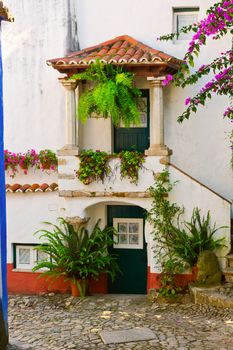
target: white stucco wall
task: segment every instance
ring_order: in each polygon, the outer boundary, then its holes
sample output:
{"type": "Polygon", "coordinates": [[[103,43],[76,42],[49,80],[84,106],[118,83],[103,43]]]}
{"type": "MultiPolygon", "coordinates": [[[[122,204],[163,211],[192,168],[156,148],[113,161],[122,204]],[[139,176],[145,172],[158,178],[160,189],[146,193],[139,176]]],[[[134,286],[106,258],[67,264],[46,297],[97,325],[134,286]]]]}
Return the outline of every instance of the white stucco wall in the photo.
{"type": "Polygon", "coordinates": [[[3,23],[2,27],[3,59],[4,80],[3,84],[4,98],[5,128],[5,147],[15,151],[25,151],[30,148],[40,149],[45,148],[57,149],[64,145],[64,120],[65,96],[62,85],[61,87],[57,80],[58,74],[46,65],[46,60],[50,58],[62,56],[67,53],[69,44],[68,33],[69,20],[68,15],[68,0],[62,0],[51,1],[43,0],[39,1],[9,0],[4,2],[11,9],[15,19],[15,23],[3,23]]]}
{"type": "Polygon", "coordinates": [[[7,243],[8,255],[7,261],[12,264],[13,260],[13,243],[41,243],[38,235],[33,235],[37,230],[45,228],[48,229],[48,226],[44,225],[42,222],[46,221],[55,223],[57,217],[61,215],[58,199],[58,195],[57,192],[49,192],[45,193],[7,193],[7,225],[8,239],[7,243]]]}
{"type": "MultiPolygon", "coordinates": [[[[188,44],[156,41],[157,36],[171,31],[173,22],[172,13],[172,7],[193,6],[200,6],[200,18],[204,16],[205,10],[215,0],[189,0],[187,4],[179,0],[168,0],[161,2],[148,0],[144,3],[138,0],[119,0],[113,11],[111,2],[104,0],[97,1],[91,0],[65,0],[43,1],[6,0],[6,4],[12,9],[15,19],[13,24],[3,23],[3,62],[4,74],[5,144],[7,149],[23,151],[33,147],[38,149],[45,148],[57,149],[64,145],[64,106],[65,98],[63,89],[57,81],[60,74],[45,64],[46,59],[62,56],[78,45],[74,24],[78,24],[78,36],[80,47],[84,48],[122,34],[128,34],[145,43],[181,58],[188,44]],[[71,37],[76,39],[76,45],[71,37]]],[[[183,110],[185,97],[192,95],[198,90],[198,85],[185,90],[169,87],[165,89],[164,99],[165,113],[165,142],[173,151],[172,162],[229,199],[233,198],[233,189],[232,172],[230,168],[230,160],[231,152],[229,146],[228,134],[231,128],[230,121],[222,119],[222,113],[228,102],[227,98],[219,97],[213,98],[207,105],[206,109],[201,109],[187,121],[180,125],[175,121],[177,117],[183,110]]],[[[88,148],[110,150],[111,144],[109,133],[111,129],[108,121],[93,120],[81,127],[81,147],[88,148]],[[95,131],[97,136],[95,140],[95,131]]],[[[216,56],[222,51],[230,47],[230,38],[215,42],[211,41],[208,49],[204,49],[199,59],[200,63],[207,62],[209,58],[216,56]]]]}
{"type": "MultiPolygon", "coordinates": [[[[180,125],[176,122],[177,117],[184,109],[184,101],[187,96],[194,96],[201,84],[183,90],[171,87],[166,88],[164,96],[165,116],[165,144],[173,150],[172,162],[218,192],[229,199],[233,199],[233,181],[230,163],[231,151],[229,145],[228,135],[232,127],[230,121],[222,118],[224,109],[229,105],[229,99],[222,97],[217,97],[208,102],[205,108],[200,108],[196,115],[192,115],[190,120],[180,125]]],[[[79,0],[78,5],[78,10],[80,14],[79,25],[79,38],[81,48],[85,48],[120,35],[127,34],[155,48],[160,49],[181,59],[187,47],[187,43],[158,42],[156,38],[171,31],[173,22],[172,7],[200,7],[200,19],[204,16],[206,8],[215,2],[214,0],[191,0],[184,2],[180,0],[171,0],[159,1],[147,0],[143,2],[139,0],[119,0],[113,10],[112,3],[107,0],[101,0],[97,2],[93,0],[79,0]]],[[[202,53],[198,61],[200,64],[207,63],[212,57],[217,57],[219,53],[231,47],[231,37],[215,41],[208,41],[209,45],[202,53]]]]}
{"type": "MultiPolygon", "coordinates": [[[[81,49],[123,34],[128,34],[145,43],[181,58],[187,47],[185,43],[179,44],[155,41],[158,36],[172,30],[172,7],[193,6],[200,6],[200,17],[203,16],[205,8],[215,2],[206,0],[190,0],[186,3],[180,0],[155,1],[151,0],[118,0],[117,5],[107,0],[30,0],[5,0],[6,4],[11,10],[15,18],[14,24],[3,23],[2,35],[3,49],[5,132],[5,147],[13,151],[25,151],[30,148],[38,150],[45,148],[58,149],[64,145],[65,94],[63,88],[56,79],[62,75],[46,65],[46,59],[63,56],[69,51],[77,48],[77,33],[75,25],[78,15],[78,33],[81,49]]],[[[230,122],[222,119],[222,113],[228,102],[226,98],[218,97],[212,99],[207,106],[181,125],[176,122],[177,115],[182,112],[184,99],[198,91],[198,85],[184,90],[169,87],[164,89],[165,125],[165,142],[173,151],[172,162],[182,169],[224,196],[231,199],[233,195],[232,172],[230,168],[230,150],[227,134],[230,130],[230,122]]],[[[97,203],[106,201],[106,199],[74,198],[60,202],[56,193],[40,194],[7,194],[8,224],[8,243],[9,261],[11,261],[11,243],[19,240],[26,243],[33,242],[32,232],[37,230],[40,222],[46,220],[52,221],[60,215],[59,208],[65,208],[65,211],[61,209],[62,216],[74,216],[85,212],[85,208],[97,203]],[[48,211],[48,203],[57,203],[58,211],[48,211]]],[[[201,194],[197,188],[185,180],[180,200],[190,209],[199,204],[213,212],[213,218],[220,223],[230,222],[226,207],[219,202],[215,206],[211,196],[201,194]],[[202,197],[209,200],[202,203],[202,197]],[[191,194],[194,189],[197,194],[191,194]]],[[[110,121],[92,120],[80,128],[83,148],[103,149],[110,150],[111,140],[108,130],[112,131],[110,121]]],[[[230,38],[216,42],[212,42],[200,57],[199,62],[206,63],[208,59],[231,46],[230,38]]],[[[28,177],[22,177],[11,182],[28,183],[55,182],[52,175],[45,179],[38,174],[29,173],[28,177]]],[[[81,189],[77,180],[59,180],[63,189],[81,189]]],[[[124,199],[123,203],[128,203],[145,207],[149,207],[149,199],[124,199]]],[[[144,177],[137,190],[143,190],[150,185],[153,180],[151,175],[142,173],[144,177]]],[[[133,190],[129,183],[117,181],[114,186],[116,191],[133,190]]],[[[99,186],[92,184],[89,190],[101,190],[99,186]]],[[[78,167],[76,163],[68,169],[73,172],[78,167]]],[[[146,86],[141,80],[141,88],[146,86]]],[[[69,163],[75,161],[71,156],[69,163]]]]}

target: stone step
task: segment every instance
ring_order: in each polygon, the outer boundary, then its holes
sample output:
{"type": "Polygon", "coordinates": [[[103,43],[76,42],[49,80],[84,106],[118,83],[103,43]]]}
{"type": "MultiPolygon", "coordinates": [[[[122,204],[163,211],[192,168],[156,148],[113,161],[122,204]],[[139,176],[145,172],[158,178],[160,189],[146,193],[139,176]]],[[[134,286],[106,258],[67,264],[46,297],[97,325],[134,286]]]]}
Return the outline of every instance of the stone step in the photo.
{"type": "Polygon", "coordinates": [[[225,281],[231,283],[233,283],[233,267],[228,267],[223,270],[223,274],[225,278],[225,281]]]}
{"type": "Polygon", "coordinates": [[[233,254],[230,254],[226,256],[227,260],[227,263],[228,267],[232,267],[233,269],[233,254]]]}

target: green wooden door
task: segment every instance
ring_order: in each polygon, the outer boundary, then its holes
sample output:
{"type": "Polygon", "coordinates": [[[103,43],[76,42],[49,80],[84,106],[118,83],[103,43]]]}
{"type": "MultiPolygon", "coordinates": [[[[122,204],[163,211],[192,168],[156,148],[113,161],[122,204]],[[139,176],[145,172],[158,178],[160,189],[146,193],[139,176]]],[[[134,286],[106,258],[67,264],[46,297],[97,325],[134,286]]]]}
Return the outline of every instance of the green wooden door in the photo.
{"type": "Polygon", "coordinates": [[[109,293],[141,294],[146,294],[147,290],[147,252],[144,234],[144,217],[145,212],[142,208],[135,206],[108,206],[108,226],[114,226],[117,230],[119,235],[115,239],[116,242],[110,251],[118,255],[118,263],[122,273],[119,273],[113,283],[109,278],[109,293]]]}
{"type": "Polygon", "coordinates": [[[142,90],[141,116],[141,127],[135,127],[133,126],[129,128],[119,127],[114,129],[114,151],[119,152],[123,150],[137,150],[143,153],[149,146],[149,112],[150,108],[149,103],[149,90],[142,90]]]}

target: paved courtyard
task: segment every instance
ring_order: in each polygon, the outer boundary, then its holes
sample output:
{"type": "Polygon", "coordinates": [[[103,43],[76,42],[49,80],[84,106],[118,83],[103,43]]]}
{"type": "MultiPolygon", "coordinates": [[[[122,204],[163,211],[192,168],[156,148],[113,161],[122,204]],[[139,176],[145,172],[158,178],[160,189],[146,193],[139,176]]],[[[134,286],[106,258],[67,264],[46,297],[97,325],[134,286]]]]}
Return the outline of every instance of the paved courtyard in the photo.
{"type": "Polygon", "coordinates": [[[8,348],[13,350],[22,349],[48,350],[85,349],[132,349],[183,350],[187,349],[198,350],[206,349],[233,350],[233,310],[227,309],[220,309],[205,305],[195,305],[190,302],[183,304],[150,304],[144,296],[121,296],[109,295],[89,297],[81,301],[77,298],[50,294],[43,296],[10,296],[9,305],[9,318],[10,342],[15,345],[8,348]],[[155,333],[155,340],[141,341],[117,344],[104,344],[99,335],[100,330],[127,330],[136,327],[146,327],[155,333]]]}

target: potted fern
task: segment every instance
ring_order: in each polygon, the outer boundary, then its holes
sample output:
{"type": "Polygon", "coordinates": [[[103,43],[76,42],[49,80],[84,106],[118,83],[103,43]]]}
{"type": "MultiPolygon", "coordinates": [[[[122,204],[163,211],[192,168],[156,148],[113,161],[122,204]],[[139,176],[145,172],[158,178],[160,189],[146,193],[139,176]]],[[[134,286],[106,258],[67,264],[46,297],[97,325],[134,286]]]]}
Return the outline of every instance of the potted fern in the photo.
{"type": "Polygon", "coordinates": [[[40,230],[35,233],[40,233],[40,238],[47,242],[39,245],[35,249],[46,254],[49,258],[38,262],[32,271],[36,271],[43,269],[41,276],[46,276],[54,280],[61,276],[63,276],[70,281],[73,296],[79,296],[84,297],[87,292],[89,277],[96,279],[103,273],[107,273],[114,279],[116,273],[119,269],[116,260],[116,256],[109,253],[107,248],[113,244],[113,239],[114,229],[108,226],[102,230],[99,226],[99,219],[90,234],[82,224],[76,228],[71,224],[62,218],[58,218],[59,225],[47,224],[52,227],[52,230],[40,230]]]}
{"type": "Polygon", "coordinates": [[[92,82],[93,86],[92,88],[82,94],[80,98],[77,113],[79,118],[84,122],[86,122],[87,118],[94,115],[101,116],[105,118],[111,117],[114,125],[118,127],[122,121],[127,128],[132,124],[136,125],[140,125],[140,115],[138,107],[140,101],[141,91],[134,86],[134,76],[132,73],[124,71],[123,67],[117,66],[110,64],[104,64],[97,60],[96,62],[91,64],[89,68],[81,73],[75,74],[69,79],[83,80],[92,82]]]}

